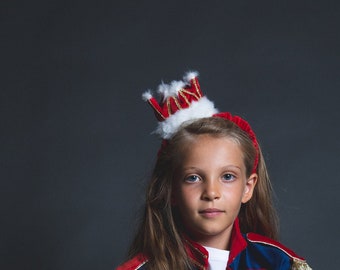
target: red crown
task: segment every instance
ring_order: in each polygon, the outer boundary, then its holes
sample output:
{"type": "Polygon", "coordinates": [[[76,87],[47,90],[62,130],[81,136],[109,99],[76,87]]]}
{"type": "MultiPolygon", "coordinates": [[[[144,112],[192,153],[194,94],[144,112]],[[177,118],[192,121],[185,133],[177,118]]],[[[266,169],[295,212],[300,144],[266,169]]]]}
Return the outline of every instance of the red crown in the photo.
{"type": "Polygon", "coordinates": [[[180,125],[185,121],[205,117],[209,117],[218,112],[214,107],[213,103],[210,101],[202,94],[199,83],[197,78],[198,74],[197,72],[189,72],[184,76],[183,81],[174,81],[170,84],[161,84],[158,88],[158,93],[161,97],[161,101],[159,102],[152,96],[151,91],[149,91],[143,94],[143,98],[151,105],[159,122],[160,122],[156,133],[160,134],[163,139],[168,139],[175,133],[180,125]]]}
{"type": "Polygon", "coordinates": [[[189,107],[193,101],[198,101],[203,95],[201,91],[196,72],[190,72],[184,77],[184,81],[173,81],[170,85],[162,84],[158,87],[158,92],[161,96],[162,100],[160,103],[152,96],[150,92],[146,92],[143,96],[149,103],[153,108],[155,112],[156,116],[159,121],[163,121],[170,116],[174,114],[179,110],[184,109],[189,107]]]}

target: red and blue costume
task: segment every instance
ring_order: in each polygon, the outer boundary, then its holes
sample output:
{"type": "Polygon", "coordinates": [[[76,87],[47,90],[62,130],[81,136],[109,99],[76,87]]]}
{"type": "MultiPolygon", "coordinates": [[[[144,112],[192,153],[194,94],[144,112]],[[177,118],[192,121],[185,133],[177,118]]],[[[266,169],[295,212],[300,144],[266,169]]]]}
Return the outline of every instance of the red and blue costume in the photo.
{"type": "MultiPolygon", "coordinates": [[[[243,270],[262,270],[266,269],[275,270],[311,270],[304,259],[298,256],[292,251],[288,249],[281,244],[266,237],[252,233],[243,234],[240,232],[238,220],[236,220],[232,232],[229,258],[226,270],[242,269],[243,270]]],[[[193,265],[192,270],[207,270],[209,265],[208,260],[209,255],[206,249],[199,244],[187,238],[186,238],[184,243],[186,246],[187,253],[193,265]]],[[[131,260],[118,267],[116,270],[147,270],[148,259],[141,254],[131,260]]]]}

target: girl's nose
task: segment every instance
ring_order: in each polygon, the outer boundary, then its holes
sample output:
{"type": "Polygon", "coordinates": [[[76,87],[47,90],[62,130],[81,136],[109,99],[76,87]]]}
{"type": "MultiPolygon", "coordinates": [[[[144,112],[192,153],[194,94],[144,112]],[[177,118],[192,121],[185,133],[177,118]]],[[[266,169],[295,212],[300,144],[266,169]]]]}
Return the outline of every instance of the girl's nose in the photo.
{"type": "Polygon", "coordinates": [[[202,198],[203,200],[212,201],[220,198],[220,190],[219,183],[215,181],[206,181],[206,185],[205,183],[204,188],[202,195],[202,198]]]}

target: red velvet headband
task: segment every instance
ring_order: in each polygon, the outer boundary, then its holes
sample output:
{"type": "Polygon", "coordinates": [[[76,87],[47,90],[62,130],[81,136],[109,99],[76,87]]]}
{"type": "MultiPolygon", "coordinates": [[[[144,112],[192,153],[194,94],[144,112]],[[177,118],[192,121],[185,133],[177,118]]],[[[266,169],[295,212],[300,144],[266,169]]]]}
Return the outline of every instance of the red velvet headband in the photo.
{"type": "Polygon", "coordinates": [[[256,150],[256,155],[253,166],[252,173],[256,173],[259,160],[259,147],[257,139],[255,134],[248,122],[242,118],[238,116],[234,116],[232,115],[228,112],[222,112],[220,113],[214,114],[213,117],[218,117],[226,119],[231,121],[234,123],[244,131],[247,133],[251,140],[256,150]]]}
{"type": "Polygon", "coordinates": [[[259,148],[255,133],[252,130],[248,122],[238,116],[234,116],[227,112],[219,113],[212,102],[203,95],[197,78],[198,74],[197,72],[189,72],[183,77],[183,81],[174,81],[169,84],[161,84],[158,88],[158,92],[161,96],[161,102],[159,102],[152,96],[151,91],[148,91],[143,94],[143,99],[151,105],[159,122],[158,126],[155,132],[163,139],[161,150],[165,146],[167,141],[177,132],[182,123],[188,120],[193,120],[208,117],[218,117],[226,119],[233,122],[248,134],[257,152],[252,172],[252,173],[256,173],[259,159],[259,148]]]}

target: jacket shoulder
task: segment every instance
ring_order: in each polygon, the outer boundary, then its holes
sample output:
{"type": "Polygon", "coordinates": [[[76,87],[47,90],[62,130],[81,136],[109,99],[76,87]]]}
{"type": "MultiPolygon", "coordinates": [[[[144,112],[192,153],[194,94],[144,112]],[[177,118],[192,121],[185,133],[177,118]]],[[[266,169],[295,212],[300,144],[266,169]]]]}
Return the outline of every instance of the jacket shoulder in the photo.
{"type": "Polygon", "coordinates": [[[276,250],[277,252],[287,256],[291,260],[292,264],[291,269],[294,270],[309,270],[313,269],[309,267],[304,258],[303,258],[299,256],[293,251],[280,243],[274,240],[264,236],[258,234],[252,233],[248,233],[246,236],[247,240],[252,243],[256,245],[258,245],[262,247],[267,247],[272,250],[276,250]]]}
{"type": "Polygon", "coordinates": [[[146,269],[145,266],[145,265],[147,262],[147,258],[141,254],[138,254],[138,255],[128,261],[127,261],[121,265],[116,268],[116,270],[141,270],[146,269]]]}

